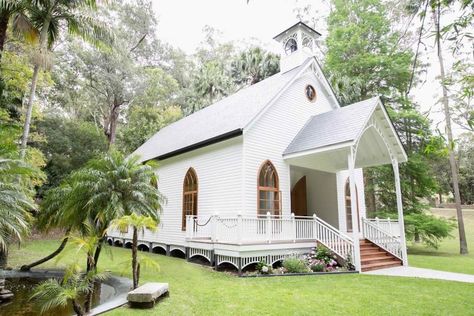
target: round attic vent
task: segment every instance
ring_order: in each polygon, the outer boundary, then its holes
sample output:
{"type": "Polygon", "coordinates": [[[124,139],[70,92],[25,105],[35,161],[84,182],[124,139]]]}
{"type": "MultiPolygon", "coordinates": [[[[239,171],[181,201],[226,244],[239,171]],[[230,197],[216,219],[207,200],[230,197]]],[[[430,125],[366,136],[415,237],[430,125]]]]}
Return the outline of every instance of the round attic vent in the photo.
{"type": "Polygon", "coordinates": [[[307,85],[305,88],[305,92],[306,96],[309,101],[314,102],[316,99],[316,92],[315,88],[311,85],[307,85]]]}

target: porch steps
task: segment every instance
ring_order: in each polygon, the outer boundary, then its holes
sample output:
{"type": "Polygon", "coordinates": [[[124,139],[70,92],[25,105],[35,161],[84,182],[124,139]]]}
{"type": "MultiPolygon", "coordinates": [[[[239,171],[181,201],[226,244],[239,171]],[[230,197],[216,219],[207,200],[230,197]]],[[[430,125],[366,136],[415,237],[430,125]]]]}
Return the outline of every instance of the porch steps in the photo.
{"type": "Polygon", "coordinates": [[[362,272],[381,269],[385,268],[394,267],[402,265],[402,261],[396,257],[366,239],[360,240],[361,266],[362,272]]]}

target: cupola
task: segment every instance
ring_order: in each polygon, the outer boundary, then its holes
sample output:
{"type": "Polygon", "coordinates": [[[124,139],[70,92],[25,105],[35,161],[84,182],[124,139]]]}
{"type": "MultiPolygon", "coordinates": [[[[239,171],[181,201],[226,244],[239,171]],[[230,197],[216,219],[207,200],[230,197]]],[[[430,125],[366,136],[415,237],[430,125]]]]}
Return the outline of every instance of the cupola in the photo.
{"type": "Polygon", "coordinates": [[[315,55],[316,39],[322,35],[301,21],[299,22],[274,37],[274,39],[281,44],[280,71],[285,72],[299,66],[307,59],[315,55]]]}

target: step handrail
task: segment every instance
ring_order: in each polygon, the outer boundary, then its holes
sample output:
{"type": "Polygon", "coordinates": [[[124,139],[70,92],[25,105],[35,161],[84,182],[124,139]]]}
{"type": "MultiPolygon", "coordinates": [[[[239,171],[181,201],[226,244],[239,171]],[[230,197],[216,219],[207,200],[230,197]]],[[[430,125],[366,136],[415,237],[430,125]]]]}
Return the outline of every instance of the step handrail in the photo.
{"type": "Polygon", "coordinates": [[[401,240],[390,233],[382,229],[376,225],[365,218],[362,218],[363,230],[363,237],[370,241],[399,259],[403,261],[403,253],[401,247],[401,240]]]}
{"type": "Polygon", "coordinates": [[[353,242],[353,238],[352,238],[336,228],[319,217],[317,217],[317,220],[322,224],[325,226],[326,226],[342,237],[344,239],[345,239],[350,242],[353,242]]]}

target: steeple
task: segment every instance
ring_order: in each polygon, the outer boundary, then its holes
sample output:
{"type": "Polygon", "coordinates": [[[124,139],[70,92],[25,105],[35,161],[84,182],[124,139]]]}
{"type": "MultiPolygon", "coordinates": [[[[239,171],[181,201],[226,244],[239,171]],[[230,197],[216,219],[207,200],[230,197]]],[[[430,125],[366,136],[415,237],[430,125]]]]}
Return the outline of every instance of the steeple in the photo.
{"type": "Polygon", "coordinates": [[[274,37],[274,40],[278,41],[281,45],[280,70],[281,72],[285,72],[301,65],[306,59],[315,55],[315,40],[322,35],[301,21],[299,22],[274,37]]]}

